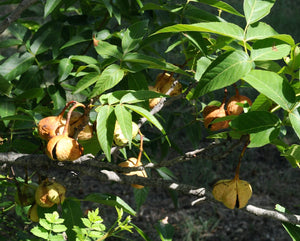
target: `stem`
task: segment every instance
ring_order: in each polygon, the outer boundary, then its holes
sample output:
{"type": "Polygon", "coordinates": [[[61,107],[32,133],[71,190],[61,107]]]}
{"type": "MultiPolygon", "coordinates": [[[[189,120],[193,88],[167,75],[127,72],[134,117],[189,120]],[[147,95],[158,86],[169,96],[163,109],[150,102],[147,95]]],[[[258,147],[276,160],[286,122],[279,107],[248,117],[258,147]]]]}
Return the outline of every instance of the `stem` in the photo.
{"type": "Polygon", "coordinates": [[[66,110],[71,104],[75,104],[77,102],[75,101],[71,101],[69,102],[68,102],[58,116],[59,116],[60,120],[62,118],[66,110]]]}
{"type": "Polygon", "coordinates": [[[239,161],[238,164],[236,168],[235,175],[234,179],[238,180],[239,178],[239,172],[242,158],[246,150],[248,145],[249,145],[250,141],[250,138],[249,135],[245,143],[241,153],[239,157],[239,161]]]}
{"type": "Polygon", "coordinates": [[[140,139],[140,150],[137,161],[135,165],[136,167],[141,165],[141,160],[143,149],[143,135],[139,129],[140,139]]]}
{"type": "Polygon", "coordinates": [[[73,102],[74,104],[70,109],[67,115],[67,118],[64,130],[63,131],[62,135],[68,136],[68,132],[69,124],[71,116],[72,113],[74,109],[78,107],[82,107],[85,108],[85,105],[82,104],[76,101],[73,102]]]}

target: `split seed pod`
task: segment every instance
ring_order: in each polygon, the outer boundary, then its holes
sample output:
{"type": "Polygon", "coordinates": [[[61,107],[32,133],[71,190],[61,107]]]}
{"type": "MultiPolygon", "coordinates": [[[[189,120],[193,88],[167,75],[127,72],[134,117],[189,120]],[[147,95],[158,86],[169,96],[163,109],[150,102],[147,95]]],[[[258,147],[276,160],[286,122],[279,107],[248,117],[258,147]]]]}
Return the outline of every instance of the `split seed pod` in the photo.
{"type": "MultiPolygon", "coordinates": [[[[133,167],[140,166],[137,159],[133,157],[131,159],[130,157],[127,161],[119,163],[118,165],[122,167],[133,167]]],[[[131,176],[136,175],[142,177],[147,178],[147,174],[145,170],[141,170],[143,171],[134,171],[127,173],[123,173],[126,175],[131,176]]],[[[140,189],[144,188],[144,186],[137,184],[131,184],[131,186],[135,188],[140,189]]]]}
{"type": "Polygon", "coordinates": [[[35,194],[35,200],[38,205],[42,207],[52,207],[53,205],[62,203],[65,199],[65,194],[66,190],[65,187],[58,183],[54,181],[50,181],[47,179],[43,181],[42,182],[38,187],[35,194]]]}
{"type": "Polygon", "coordinates": [[[42,119],[38,124],[38,131],[40,138],[44,139],[45,140],[50,140],[50,139],[58,134],[59,134],[59,128],[65,125],[64,124],[62,120],[63,120],[63,116],[66,110],[69,106],[71,104],[75,103],[74,101],[70,101],[64,108],[58,116],[49,116],[45,118],[42,119]]]}
{"type": "Polygon", "coordinates": [[[205,115],[204,120],[204,124],[205,128],[209,129],[212,131],[216,131],[222,129],[228,128],[229,126],[229,121],[227,121],[227,120],[211,124],[211,122],[218,118],[224,117],[226,116],[226,112],[224,108],[224,104],[225,106],[224,102],[220,107],[216,107],[218,108],[212,106],[208,107],[208,106],[204,108],[207,108],[206,112],[204,109],[205,115]],[[209,112],[208,109],[208,108],[210,108],[209,112]]]}
{"type": "Polygon", "coordinates": [[[172,85],[175,80],[171,75],[172,74],[166,73],[161,73],[157,75],[155,84],[154,89],[155,87],[158,91],[159,92],[164,94],[170,89],[172,85]]]}
{"type": "MultiPolygon", "coordinates": [[[[123,146],[127,144],[128,144],[129,141],[125,137],[117,120],[116,122],[114,132],[113,138],[114,142],[117,146],[123,146]]],[[[136,137],[138,133],[139,129],[138,125],[134,122],[132,122],[132,139],[136,137]]]]}
{"type": "Polygon", "coordinates": [[[80,107],[85,107],[83,104],[76,102],[76,104],[72,106],[69,112],[68,111],[67,121],[63,132],[62,135],[56,136],[50,139],[50,140],[47,145],[46,154],[53,160],[57,159],[59,161],[65,161],[69,160],[72,161],[78,159],[83,153],[83,147],[74,139],[68,136],[69,134],[68,132],[69,128],[70,118],[73,110],[77,107],[82,106],[80,107]]]}
{"type": "Polygon", "coordinates": [[[251,185],[246,181],[238,179],[240,178],[235,178],[231,180],[227,179],[223,180],[221,180],[216,183],[213,188],[212,194],[216,200],[221,202],[227,207],[231,209],[238,208],[242,208],[246,206],[248,202],[252,195],[252,190],[251,185]]]}
{"type": "MultiPolygon", "coordinates": [[[[149,99],[149,105],[150,109],[152,109],[160,102],[161,98],[152,98],[154,99],[149,99]]],[[[148,88],[151,92],[152,91],[159,93],[158,89],[157,88],[152,86],[148,86],[148,88]]]]}
{"type": "Polygon", "coordinates": [[[252,104],[252,102],[247,96],[239,95],[239,92],[237,88],[236,89],[236,95],[230,98],[228,102],[227,103],[227,114],[230,115],[238,115],[242,113],[243,111],[243,107],[237,104],[239,103],[243,104],[248,103],[250,107],[252,104]]]}

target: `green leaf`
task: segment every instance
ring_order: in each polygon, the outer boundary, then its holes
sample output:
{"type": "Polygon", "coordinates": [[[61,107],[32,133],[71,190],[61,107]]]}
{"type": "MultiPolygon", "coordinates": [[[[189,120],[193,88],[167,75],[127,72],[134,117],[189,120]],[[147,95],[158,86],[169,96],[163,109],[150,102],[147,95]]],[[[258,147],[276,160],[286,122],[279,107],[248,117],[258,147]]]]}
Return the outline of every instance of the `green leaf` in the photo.
{"type": "Polygon", "coordinates": [[[186,18],[191,20],[194,22],[218,22],[223,20],[219,17],[215,15],[201,9],[190,4],[186,5],[186,6],[184,10],[184,14],[186,18]]]}
{"type": "Polygon", "coordinates": [[[95,48],[96,52],[103,58],[114,57],[117,59],[121,59],[123,55],[118,46],[111,44],[105,41],[99,40],[97,47],[96,45],[95,48]]]}
{"type": "Polygon", "coordinates": [[[290,110],[290,108],[295,101],[295,93],[293,89],[288,82],[276,73],[268,71],[260,70],[252,70],[245,76],[242,78],[246,81],[253,87],[279,105],[284,109],[288,111],[290,110]]]}
{"type": "Polygon", "coordinates": [[[78,61],[88,64],[98,64],[98,61],[94,58],[89,56],[81,55],[73,55],[69,57],[71,58],[70,59],[74,61],[78,61]]]}
{"type": "Polygon", "coordinates": [[[63,89],[58,85],[50,85],[47,89],[49,95],[52,101],[53,101],[54,109],[59,109],[64,107],[66,102],[65,98],[65,94],[63,89]]]}
{"type": "Polygon", "coordinates": [[[142,205],[143,205],[147,198],[149,191],[149,189],[148,188],[136,189],[135,187],[134,191],[134,195],[136,206],[137,211],[139,210],[142,205]]]}
{"type": "Polygon", "coordinates": [[[71,72],[73,68],[73,65],[70,59],[71,58],[65,58],[61,60],[60,60],[58,68],[58,73],[59,77],[58,81],[60,82],[64,80],[68,77],[71,72]]]}
{"type": "Polygon", "coordinates": [[[6,79],[1,75],[0,76],[0,94],[3,95],[7,95],[7,97],[10,93],[13,87],[13,86],[10,81],[9,81],[6,79]]]}
{"type": "Polygon", "coordinates": [[[225,2],[217,0],[192,0],[190,1],[200,2],[211,6],[224,11],[241,17],[245,17],[240,13],[234,8],[230,5],[225,2]]]}
{"type": "Polygon", "coordinates": [[[111,161],[111,149],[113,140],[113,136],[115,125],[115,118],[114,109],[112,106],[106,105],[97,109],[98,112],[97,117],[97,135],[100,146],[109,162],[111,161]]]}
{"type": "Polygon", "coordinates": [[[115,86],[116,85],[123,79],[124,75],[124,70],[119,67],[121,66],[114,64],[113,64],[104,69],[97,81],[93,90],[91,94],[91,98],[92,97],[99,95],[105,91],[115,86]]]}
{"type": "Polygon", "coordinates": [[[258,23],[251,24],[247,30],[246,35],[246,41],[248,41],[262,39],[268,38],[278,34],[271,26],[263,22],[256,22],[258,23]]]}
{"type": "MultiPolygon", "coordinates": [[[[295,225],[290,223],[284,222],[282,224],[292,239],[293,241],[297,241],[300,240],[300,225],[295,225]]],[[[276,208],[275,208],[277,211],[285,213],[286,212],[285,208],[281,206],[278,204],[276,204],[276,208]]]]}
{"type": "Polygon", "coordinates": [[[151,68],[164,70],[172,72],[180,73],[186,75],[187,75],[187,73],[176,66],[172,64],[168,63],[163,60],[158,59],[153,57],[137,53],[129,53],[124,56],[123,61],[133,63],[145,64],[148,65],[148,68],[151,68]]]}
{"type": "Polygon", "coordinates": [[[195,79],[198,81],[200,80],[202,76],[205,72],[211,63],[211,60],[209,58],[205,57],[202,57],[198,59],[197,63],[197,67],[195,75],[195,79]]]}
{"type": "Polygon", "coordinates": [[[292,166],[292,167],[297,168],[295,167],[300,167],[300,145],[297,145],[295,144],[291,146],[281,155],[283,156],[289,161],[292,166]]]}
{"type": "Polygon", "coordinates": [[[160,93],[157,93],[153,91],[143,90],[139,90],[141,91],[133,91],[126,94],[121,98],[120,103],[130,103],[130,104],[144,101],[152,98],[156,98],[166,96],[160,93]]]}
{"type": "Polygon", "coordinates": [[[2,99],[1,97],[0,106],[0,116],[3,121],[5,126],[7,126],[9,122],[9,120],[3,120],[3,118],[7,117],[12,116],[14,115],[16,111],[16,107],[12,100],[10,101],[6,99],[2,99]]]}
{"type": "Polygon", "coordinates": [[[132,222],[131,225],[137,232],[145,241],[151,241],[151,239],[145,234],[147,233],[143,233],[145,232],[134,224],[132,222]]]}
{"type": "Polygon", "coordinates": [[[54,46],[57,42],[58,33],[60,32],[61,27],[58,23],[50,21],[42,26],[34,35],[32,39],[30,44],[30,48],[31,52],[35,55],[38,55],[47,51],[54,46]]]}
{"type": "Polygon", "coordinates": [[[42,218],[39,219],[39,224],[44,228],[47,230],[51,230],[52,224],[51,226],[51,222],[50,224],[46,219],[42,218]]]}
{"type": "Polygon", "coordinates": [[[110,206],[115,207],[122,208],[123,210],[131,215],[135,216],[136,214],[136,212],[123,200],[119,197],[111,194],[103,194],[97,193],[93,193],[91,194],[90,194],[86,197],[83,199],[86,201],[94,202],[110,206]]]}
{"type": "Polygon", "coordinates": [[[72,230],[74,226],[84,227],[83,226],[81,220],[81,219],[83,216],[80,204],[80,202],[74,199],[67,198],[62,204],[62,217],[64,220],[64,224],[67,228],[67,230],[66,232],[69,240],[75,240],[76,238],[76,234],[74,230],[72,230]]]}
{"type": "Polygon", "coordinates": [[[242,28],[235,24],[226,22],[210,22],[206,23],[186,24],[178,24],[166,27],[157,31],[153,34],[165,33],[172,32],[170,33],[186,32],[190,31],[203,32],[208,32],[230,37],[237,40],[241,40],[241,42],[244,38],[244,32],[242,28]]]}
{"type": "Polygon", "coordinates": [[[249,25],[258,21],[264,17],[269,14],[270,10],[274,4],[275,2],[275,0],[244,0],[244,4],[243,6],[244,10],[244,14],[247,22],[247,25],[249,25]]]}
{"type": "Polygon", "coordinates": [[[130,109],[135,112],[144,117],[160,130],[164,135],[166,135],[165,131],[162,126],[159,122],[155,117],[154,115],[153,115],[147,110],[139,106],[134,105],[130,105],[126,104],[124,106],[130,109]]]}
{"type": "Polygon", "coordinates": [[[250,111],[252,112],[245,113],[238,116],[233,120],[230,123],[231,128],[244,134],[250,134],[250,143],[249,147],[259,147],[267,144],[277,137],[280,131],[280,125],[281,121],[277,116],[265,111],[250,111]]]}
{"type": "Polygon", "coordinates": [[[18,45],[22,45],[23,43],[23,41],[18,39],[8,39],[4,40],[1,40],[0,44],[0,48],[6,48],[18,45]]]}
{"type": "Polygon", "coordinates": [[[170,224],[168,222],[164,222],[162,219],[158,224],[155,225],[156,230],[158,233],[162,241],[172,241],[174,234],[174,227],[170,224]]]}
{"type": "Polygon", "coordinates": [[[132,134],[132,116],[129,110],[123,105],[119,104],[118,106],[117,104],[114,110],[116,117],[117,120],[121,128],[121,130],[125,138],[128,140],[129,148],[131,148],[132,134]]]}
{"type": "Polygon", "coordinates": [[[100,78],[100,74],[94,72],[86,75],[82,78],[79,81],[76,85],[75,90],[73,93],[74,94],[80,93],[82,91],[88,88],[98,81],[100,78]]]}
{"type": "Polygon", "coordinates": [[[60,48],[60,50],[63,50],[65,48],[70,47],[77,44],[84,42],[91,41],[91,39],[88,39],[82,36],[78,35],[77,35],[73,37],[60,48]]]}
{"type": "Polygon", "coordinates": [[[44,239],[48,239],[48,231],[46,230],[42,227],[37,226],[35,227],[30,230],[32,234],[33,233],[36,236],[44,239]]]}
{"type": "Polygon", "coordinates": [[[34,56],[33,56],[29,53],[25,52],[27,53],[21,54],[15,53],[10,57],[2,64],[0,66],[0,75],[1,75],[8,81],[14,80],[16,77],[22,74],[27,71],[34,61],[34,56]]]}
{"type": "Polygon", "coordinates": [[[148,84],[147,80],[142,72],[139,72],[135,73],[128,73],[128,75],[127,76],[129,89],[136,90],[148,90],[148,84]]]}
{"type": "Polygon", "coordinates": [[[131,25],[125,32],[122,38],[122,45],[123,53],[125,54],[135,49],[139,46],[139,42],[141,41],[148,30],[148,20],[144,20],[142,21],[136,22],[131,25]]]}
{"type": "Polygon", "coordinates": [[[253,103],[251,107],[251,111],[266,111],[270,110],[271,107],[273,102],[269,98],[262,94],[259,94],[253,103]]]}
{"type": "Polygon", "coordinates": [[[252,65],[246,53],[242,51],[230,51],[221,55],[211,63],[203,75],[198,84],[195,90],[194,94],[194,98],[196,98],[210,92],[230,85],[236,82],[250,71],[252,67],[252,65]]]}
{"type": "Polygon", "coordinates": [[[298,110],[296,109],[298,108],[294,108],[292,112],[289,113],[289,117],[293,128],[299,139],[300,139],[300,115],[298,110]]]}
{"type": "Polygon", "coordinates": [[[51,14],[56,7],[63,1],[61,0],[47,0],[47,1],[44,8],[44,18],[45,18],[50,14],[51,14]]]}
{"type": "Polygon", "coordinates": [[[291,46],[285,42],[277,39],[272,38],[268,38],[268,39],[259,40],[254,43],[252,47],[251,55],[251,59],[254,61],[277,60],[281,59],[289,54],[291,49],[291,46]]]}

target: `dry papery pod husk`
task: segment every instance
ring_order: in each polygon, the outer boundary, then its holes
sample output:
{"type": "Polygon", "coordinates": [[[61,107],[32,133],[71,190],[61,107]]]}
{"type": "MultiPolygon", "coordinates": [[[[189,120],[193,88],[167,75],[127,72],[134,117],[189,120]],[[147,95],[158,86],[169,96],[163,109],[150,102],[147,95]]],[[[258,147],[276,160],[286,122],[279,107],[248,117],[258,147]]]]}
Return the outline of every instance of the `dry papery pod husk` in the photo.
{"type": "Polygon", "coordinates": [[[37,204],[42,207],[52,207],[53,205],[62,203],[65,199],[65,194],[66,190],[65,187],[57,182],[51,180],[45,179],[40,184],[36,190],[35,197],[36,204],[37,204]]]}
{"type": "Polygon", "coordinates": [[[243,107],[237,104],[238,103],[239,103],[243,104],[248,103],[250,107],[252,105],[252,101],[246,96],[240,95],[238,90],[236,87],[236,95],[231,97],[228,101],[226,111],[227,109],[227,115],[240,115],[243,111],[243,107]]]}
{"type": "Polygon", "coordinates": [[[83,147],[73,138],[69,137],[69,133],[68,133],[70,121],[70,118],[73,110],[78,107],[85,107],[83,104],[76,102],[71,108],[68,113],[67,118],[66,124],[64,130],[62,134],[51,138],[47,145],[46,153],[51,160],[68,161],[66,160],[72,161],[78,159],[83,153],[83,147]]]}
{"type": "Polygon", "coordinates": [[[240,209],[246,206],[248,202],[252,195],[252,189],[251,184],[244,180],[240,180],[237,176],[233,179],[229,180],[230,179],[220,180],[215,184],[214,185],[212,193],[214,197],[216,200],[221,202],[227,207],[231,209],[238,208],[240,209]]]}
{"type": "MultiPolygon", "coordinates": [[[[81,126],[85,120],[86,117],[82,114],[78,112],[73,111],[71,115],[69,128],[68,129],[68,133],[69,137],[73,137],[78,128],[81,128],[81,126]]],[[[92,138],[93,136],[93,131],[94,131],[93,127],[94,126],[89,123],[78,133],[77,139],[80,140],[88,140],[92,138]]],[[[61,135],[64,129],[66,121],[64,118],[63,121],[62,119],[63,124],[59,129],[59,134],[61,135]]]]}
{"type": "MultiPolygon", "coordinates": [[[[149,99],[149,105],[150,109],[152,109],[159,103],[162,98],[158,97],[159,98],[155,98],[149,99]]],[[[152,91],[159,93],[158,89],[156,87],[152,86],[148,86],[148,88],[151,92],[152,91]]]]}
{"type": "Polygon", "coordinates": [[[218,118],[224,117],[226,116],[226,112],[224,108],[224,104],[225,106],[224,102],[220,107],[212,106],[206,106],[203,111],[203,117],[205,114],[204,121],[204,127],[212,131],[215,131],[227,128],[229,127],[229,121],[227,120],[211,124],[211,122],[218,118]]]}
{"type": "MultiPolygon", "coordinates": [[[[122,167],[136,167],[141,166],[141,163],[139,163],[137,158],[133,157],[132,157],[125,161],[118,164],[118,165],[122,167]]],[[[145,170],[140,170],[142,171],[134,171],[127,173],[123,173],[126,175],[131,176],[136,175],[142,177],[147,178],[147,174],[145,170]]],[[[137,184],[131,184],[131,186],[135,188],[140,189],[144,188],[144,186],[137,184]]]]}
{"type": "MultiPolygon", "coordinates": [[[[122,131],[118,121],[116,121],[115,126],[113,138],[114,142],[117,146],[122,146],[127,145],[129,141],[125,137],[122,131]]],[[[137,136],[139,129],[138,125],[134,122],[132,122],[132,139],[133,139],[137,136]]]]}
{"type": "MultiPolygon", "coordinates": [[[[156,82],[154,88],[156,90],[160,93],[166,94],[172,86],[175,81],[174,77],[171,74],[167,73],[160,73],[156,78],[156,82]]],[[[174,88],[169,95],[171,96],[175,96],[180,94],[182,91],[182,85],[177,81],[176,86],[175,84],[174,88]]]]}
{"type": "Polygon", "coordinates": [[[49,140],[53,137],[59,134],[59,132],[60,128],[64,126],[63,120],[63,116],[66,110],[71,104],[75,103],[75,101],[71,101],[67,103],[67,104],[58,116],[49,116],[44,118],[39,121],[38,126],[38,131],[40,138],[44,139],[45,140],[49,140]]]}

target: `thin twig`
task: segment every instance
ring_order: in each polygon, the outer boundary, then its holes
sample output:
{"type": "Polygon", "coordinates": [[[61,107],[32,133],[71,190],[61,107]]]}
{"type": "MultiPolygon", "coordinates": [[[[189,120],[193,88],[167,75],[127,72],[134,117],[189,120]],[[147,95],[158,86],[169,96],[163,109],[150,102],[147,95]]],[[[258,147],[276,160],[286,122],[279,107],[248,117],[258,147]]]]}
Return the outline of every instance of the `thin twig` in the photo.
{"type": "Polygon", "coordinates": [[[0,34],[4,32],[10,25],[12,23],[20,17],[23,11],[24,11],[30,6],[39,0],[23,0],[10,15],[1,22],[0,27],[0,34]]]}

